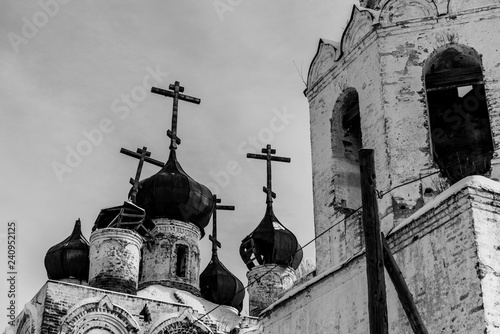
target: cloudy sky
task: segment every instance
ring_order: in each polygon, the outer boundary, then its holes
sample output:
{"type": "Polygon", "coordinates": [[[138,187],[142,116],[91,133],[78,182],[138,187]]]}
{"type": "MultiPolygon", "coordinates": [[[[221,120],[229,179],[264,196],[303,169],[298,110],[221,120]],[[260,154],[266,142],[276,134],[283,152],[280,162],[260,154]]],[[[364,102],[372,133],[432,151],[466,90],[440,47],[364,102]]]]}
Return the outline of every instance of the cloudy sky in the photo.
{"type": "MultiPolygon", "coordinates": [[[[2,163],[0,167],[2,182],[0,218],[4,225],[11,220],[17,221],[18,309],[34,295],[47,279],[43,263],[46,250],[69,235],[77,218],[82,220],[84,233],[87,238],[100,209],[121,204],[126,198],[129,188],[128,179],[136,174],[137,161],[119,153],[121,147],[133,150],[146,145],[155,159],[165,161],[168,155],[168,139],[165,134],[170,125],[172,100],[149,93],[151,86],[166,88],[177,79],[185,88],[185,94],[201,98],[201,105],[180,102],[178,134],[183,141],[178,150],[178,158],[186,172],[196,180],[208,186],[228,205],[236,205],[236,211],[219,213],[219,236],[223,246],[220,255],[221,261],[246,284],[245,268],[238,254],[239,242],[255,228],[265,213],[265,196],[262,191],[266,178],[264,161],[245,159],[246,152],[257,153],[270,142],[279,155],[292,158],[291,164],[273,163],[273,189],[277,194],[275,212],[280,221],[297,235],[302,245],[314,237],[313,223],[308,103],[303,93],[309,65],[316,51],[319,38],[339,40],[355,1],[325,0],[308,1],[264,0],[105,1],[84,1],[52,0],[26,1],[4,0],[0,5],[0,80],[2,163]]],[[[210,250],[207,237],[202,242],[202,271],[208,263],[210,250]]],[[[158,171],[156,166],[146,166],[142,177],[147,177],[158,171]]],[[[314,245],[304,249],[306,258],[314,258],[314,245]]],[[[1,314],[0,327],[4,328],[5,316],[1,314]]],[[[5,291],[0,300],[6,300],[5,291]]]]}

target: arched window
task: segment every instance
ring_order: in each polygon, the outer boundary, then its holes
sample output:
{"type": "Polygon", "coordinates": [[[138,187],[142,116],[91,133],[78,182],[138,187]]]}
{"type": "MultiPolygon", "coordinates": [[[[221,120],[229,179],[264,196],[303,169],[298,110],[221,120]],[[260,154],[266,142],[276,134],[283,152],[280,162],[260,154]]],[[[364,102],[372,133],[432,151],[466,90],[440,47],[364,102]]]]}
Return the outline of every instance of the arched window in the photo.
{"type": "Polygon", "coordinates": [[[469,47],[455,44],[438,49],[426,63],[424,71],[433,155],[434,160],[445,177],[453,184],[468,175],[484,175],[490,171],[493,147],[493,142],[491,132],[480,57],[475,50],[469,47]]]}
{"type": "Polygon", "coordinates": [[[332,146],[334,161],[335,176],[334,183],[337,185],[336,190],[336,201],[335,206],[339,209],[346,209],[353,210],[358,208],[361,204],[360,179],[360,173],[358,157],[359,151],[362,147],[362,138],[360,120],[360,116],[359,99],[357,91],[353,88],[348,88],[340,95],[335,104],[331,121],[332,142],[332,146]]]}

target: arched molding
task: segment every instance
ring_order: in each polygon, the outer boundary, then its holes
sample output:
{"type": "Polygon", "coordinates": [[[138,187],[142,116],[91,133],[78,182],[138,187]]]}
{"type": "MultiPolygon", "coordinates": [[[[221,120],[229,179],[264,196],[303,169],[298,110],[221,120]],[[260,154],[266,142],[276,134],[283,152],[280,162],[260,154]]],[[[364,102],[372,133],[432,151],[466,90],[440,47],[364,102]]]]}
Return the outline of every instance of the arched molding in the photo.
{"type": "Polygon", "coordinates": [[[357,6],[353,6],[353,8],[350,19],[342,37],[341,44],[342,55],[347,54],[355,48],[363,39],[367,35],[374,29],[373,25],[375,20],[374,11],[364,9],[360,10],[357,6]]]}
{"type": "Polygon", "coordinates": [[[473,9],[484,7],[492,5],[496,5],[500,4],[500,0],[449,0],[448,8],[450,14],[453,14],[468,10],[473,9]]]}
{"type": "Polygon", "coordinates": [[[444,15],[448,14],[448,8],[449,0],[434,0],[435,3],[438,10],[438,14],[440,15],[444,15]]]}
{"type": "Polygon", "coordinates": [[[340,42],[331,41],[324,39],[320,39],[318,45],[317,51],[311,63],[308,74],[308,87],[310,87],[320,79],[325,74],[336,65],[336,61],[341,57],[340,42]]]}
{"type": "Polygon", "coordinates": [[[435,2],[431,0],[389,0],[383,7],[380,15],[379,22],[384,25],[391,24],[398,22],[414,19],[418,19],[430,17],[438,17],[438,9],[435,2]]]}
{"type": "Polygon", "coordinates": [[[462,55],[466,57],[471,64],[478,64],[482,66],[482,62],[481,55],[473,48],[469,46],[461,44],[450,43],[437,48],[433,51],[431,53],[425,62],[423,68],[423,77],[431,72],[432,66],[436,66],[436,64],[440,62],[440,55],[442,55],[444,51],[453,49],[462,55]]]}
{"type": "Polygon", "coordinates": [[[162,317],[152,324],[151,330],[146,333],[151,334],[180,334],[189,332],[195,334],[209,334],[213,333],[206,325],[193,316],[193,311],[189,308],[180,313],[171,313],[162,317]]]}
{"type": "Polygon", "coordinates": [[[24,305],[23,315],[17,327],[16,334],[30,334],[35,333],[36,327],[38,322],[37,311],[34,305],[30,303],[24,305]]]}
{"type": "Polygon", "coordinates": [[[81,334],[88,333],[95,329],[106,333],[121,334],[138,333],[139,326],[135,319],[124,309],[112,303],[107,295],[101,298],[92,298],[86,299],[74,305],[63,319],[59,332],[61,334],[81,334]]]}

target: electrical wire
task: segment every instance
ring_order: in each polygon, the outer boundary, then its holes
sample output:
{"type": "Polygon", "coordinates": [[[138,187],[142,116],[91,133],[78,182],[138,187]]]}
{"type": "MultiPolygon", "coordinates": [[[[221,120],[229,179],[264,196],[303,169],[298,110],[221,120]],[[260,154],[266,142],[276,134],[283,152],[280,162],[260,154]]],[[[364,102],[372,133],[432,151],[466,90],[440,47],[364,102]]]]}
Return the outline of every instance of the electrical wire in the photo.
{"type": "MultiPolygon", "coordinates": [[[[303,250],[303,249],[311,244],[335,227],[344,222],[355,214],[362,209],[362,205],[348,215],[319,234],[312,239],[303,246],[300,247],[296,252],[291,255],[291,259],[293,259],[297,253],[303,250]]],[[[377,190],[375,190],[377,197],[381,199],[390,192],[394,190],[421,180],[437,174],[442,172],[439,170],[414,179],[403,183],[389,189],[389,190],[381,192],[377,190]]],[[[250,282],[243,288],[236,292],[237,295],[258,281],[271,272],[279,266],[279,264],[275,264],[273,267],[251,282],[250,282]]],[[[200,321],[209,315],[220,307],[226,303],[230,301],[230,299],[224,301],[203,315],[199,318],[195,320],[195,322],[200,321]]],[[[488,151],[478,156],[494,153],[494,151],[488,151]]],[[[458,166],[460,164],[455,164],[457,165],[452,165],[452,167],[458,166]]]]}

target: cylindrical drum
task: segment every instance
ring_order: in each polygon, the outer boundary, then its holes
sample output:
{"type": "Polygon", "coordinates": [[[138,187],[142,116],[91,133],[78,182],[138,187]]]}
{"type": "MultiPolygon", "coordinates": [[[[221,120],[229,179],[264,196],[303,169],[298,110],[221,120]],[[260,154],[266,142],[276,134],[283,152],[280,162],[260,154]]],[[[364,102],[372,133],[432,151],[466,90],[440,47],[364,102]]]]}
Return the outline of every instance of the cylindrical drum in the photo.
{"type": "Polygon", "coordinates": [[[274,264],[267,264],[254,267],[251,271],[247,272],[249,301],[249,310],[250,316],[258,317],[262,311],[280,298],[282,293],[292,287],[297,278],[296,274],[293,268],[289,267],[277,266],[274,264]]]}
{"type": "Polygon", "coordinates": [[[90,241],[90,250],[89,257],[90,261],[89,276],[89,285],[93,287],[130,294],[136,294],[137,290],[141,249],[142,245],[142,238],[137,232],[130,230],[115,228],[103,228],[95,231],[91,234],[90,241]]]}

